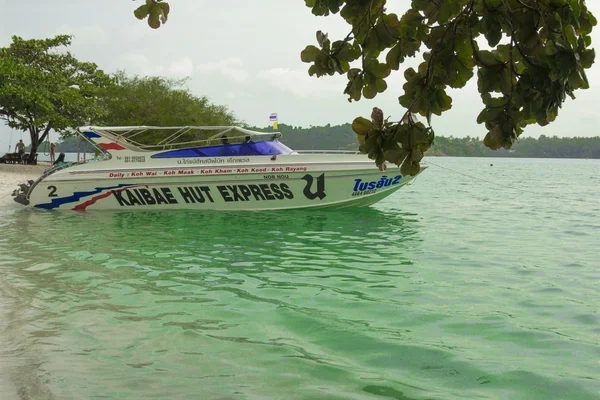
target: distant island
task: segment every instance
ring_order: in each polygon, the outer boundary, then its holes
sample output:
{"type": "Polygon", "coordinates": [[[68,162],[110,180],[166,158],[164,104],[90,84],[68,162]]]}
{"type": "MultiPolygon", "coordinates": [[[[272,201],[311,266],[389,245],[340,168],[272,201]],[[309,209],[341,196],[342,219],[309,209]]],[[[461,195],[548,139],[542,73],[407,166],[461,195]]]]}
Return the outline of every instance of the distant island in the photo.
{"type": "MultiPolygon", "coordinates": [[[[600,137],[576,137],[568,138],[550,137],[542,135],[538,139],[530,138],[522,138],[508,151],[503,149],[495,151],[485,147],[481,139],[471,137],[459,138],[436,136],[434,144],[425,156],[476,157],[550,158],[588,158],[600,159],[600,137]]],[[[296,127],[284,124],[279,124],[279,130],[283,135],[281,141],[290,147],[297,150],[358,150],[358,144],[356,134],[352,131],[351,124],[316,126],[312,126],[308,128],[296,127]]],[[[87,144],[84,149],[83,141],[76,138],[69,138],[57,143],[57,152],[77,152],[79,147],[80,152],[94,152],[93,146],[87,144]]],[[[48,153],[48,145],[46,141],[38,148],[38,153],[48,153]]],[[[272,128],[260,128],[248,126],[249,129],[266,132],[272,128]]]]}
{"type": "MultiPolygon", "coordinates": [[[[582,137],[564,138],[542,136],[538,139],[530,138],[522,138],[508,151],[503,149],[495,151],[484,146],[482,139],[469,137],[460,138],[436,136],[434,144],[426,154],[428,156],[477,157],[504,157],[527,158],[600,158],[600,136],[590,138],[582,137]]],[[[295,127],[279,123],[279,130],[283,135],[282,141],[293,149],[304,150],[316,150],[320,149],[335,150],[358,150],[358,145],[356,134],[352,131],[351,124],[337,125],[315,126],[308,128],[295,127]]],[[[248,127],[253,130],[267,131],[271,128],[264,128],[248,127]]]]}

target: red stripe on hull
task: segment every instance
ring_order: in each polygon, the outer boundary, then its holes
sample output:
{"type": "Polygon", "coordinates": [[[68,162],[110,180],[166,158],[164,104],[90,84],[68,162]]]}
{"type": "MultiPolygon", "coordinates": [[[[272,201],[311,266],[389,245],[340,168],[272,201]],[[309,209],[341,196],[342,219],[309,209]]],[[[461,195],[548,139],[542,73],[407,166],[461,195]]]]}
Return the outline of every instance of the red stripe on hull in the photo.
{"type": "MultiPolygon", "coordinates": [[[[89,200],[78,205],[71,209],[74,211],[86,211],[87,207],[94,204],[95,203],[99,200],[108,197],[112,194],[112,191],[107,191],[107,192],[100,195],[96,196],[89,200]]],[[[122,191],[136,186],[128,186],[117,190],[118,191],[122,191]]]]}
{"type": "Polygon", "coordinates": [[[105,150],[124,150],[126,149],[122,146],[116,143],[110,142],[112,143],[99,143],[98,145],[105,150]]]}

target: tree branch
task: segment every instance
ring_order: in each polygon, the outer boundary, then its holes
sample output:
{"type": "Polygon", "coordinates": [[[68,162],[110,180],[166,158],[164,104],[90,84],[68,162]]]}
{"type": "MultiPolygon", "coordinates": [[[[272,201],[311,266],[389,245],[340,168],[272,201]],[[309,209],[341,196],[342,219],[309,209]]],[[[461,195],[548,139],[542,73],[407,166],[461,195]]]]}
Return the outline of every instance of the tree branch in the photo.
{"type": "Polygon", "coordinates": [[[521,4],[523,7],[535,12],[539,14],[541,14],[541,12],[537,9],[525,3],[521,0],[517,0],[517,2],[521,4]]]}
{"type": "Polygon", "coordinates": [[[52,120],[51,122],[49,122],[40,138],[39,139],[39,143],[43,143],[43,142],[49,133],[49,132],[52,128],[53,124],[52,120]]]}
{"type": "MultiPolygon", "coordinates": [[[[432,51],[431,56],[428,62],[427,70],[425,78],[425,84],[419,96],[415,99],[414,99],[401,119],[401,121],[409,116],[412,108],[416,103],[423,95],[427,91],[431,85],[431,76],[433,68],[433,64],[437,55],[439,52],[443,42],[451,28],[455,28],[459,23],[465,16],[466,11],[468,16],[472,12],[475,0],[471,0],[469,4],[464,7],[460,14],[456,16],[452,22],[447,25],[443,35],[437,45],[432,51]]],[[[428,122],[429,124],[429,117],[428,122]]]]}
{"type": "MultiPolygon", "coordinates": [[[[342,42],[332,53],[333,56],[337,55],[343,48],[347,43],[351,36],[352,35],[356,36],[355,32],[354,34],[355,29],[354,26],[353,28],[348,34],[342,41],[342,42]]],[[[357,29],[361,26],[368,15],[370,11],[371,10],[367,10],[357,25],[357,29]]]]}

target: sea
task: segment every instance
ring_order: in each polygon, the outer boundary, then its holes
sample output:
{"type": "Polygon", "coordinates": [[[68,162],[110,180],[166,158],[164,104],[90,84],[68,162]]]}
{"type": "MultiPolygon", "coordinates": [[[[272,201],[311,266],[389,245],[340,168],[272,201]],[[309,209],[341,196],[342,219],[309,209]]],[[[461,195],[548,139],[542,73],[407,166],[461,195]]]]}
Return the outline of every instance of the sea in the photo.
{"type": "Polygon", "coordinates": [[[428,158],[429,167],[411,184],[370,208],[265,212],[66,212],[20,209],[17,204],[0,208],[0,400],[99,399],[600,399],[600,160],[485,158],[428,158]]]}

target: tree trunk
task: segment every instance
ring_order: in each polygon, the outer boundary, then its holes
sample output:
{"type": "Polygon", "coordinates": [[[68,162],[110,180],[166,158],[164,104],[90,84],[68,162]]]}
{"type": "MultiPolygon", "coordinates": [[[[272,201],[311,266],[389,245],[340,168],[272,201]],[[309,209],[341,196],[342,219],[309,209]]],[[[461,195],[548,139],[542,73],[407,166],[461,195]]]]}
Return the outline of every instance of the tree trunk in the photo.
{"type": "Polygon", "coordinates": [[[31,142],[31,148],[29,154],[28,161],[27,159],[27,164],[37,164],[37,156],[36,158],[37,151],[40,145],[45,139],[49,133],[50,128],[51,130],[52,123],[49,123],[44,129],[41,136],[40,135],[41,128],[31,125],[29,127],[31,142]]]}
{"type": "Polygon", "coordinates": [[[39,146],[39,130],[38,128],[34,126],[30,126],[29,129],[30,132],[31,146],[28,159],[27,160],[27,164],[32,164],[34,159],[35,159],[35,155],[39,146]]]}

